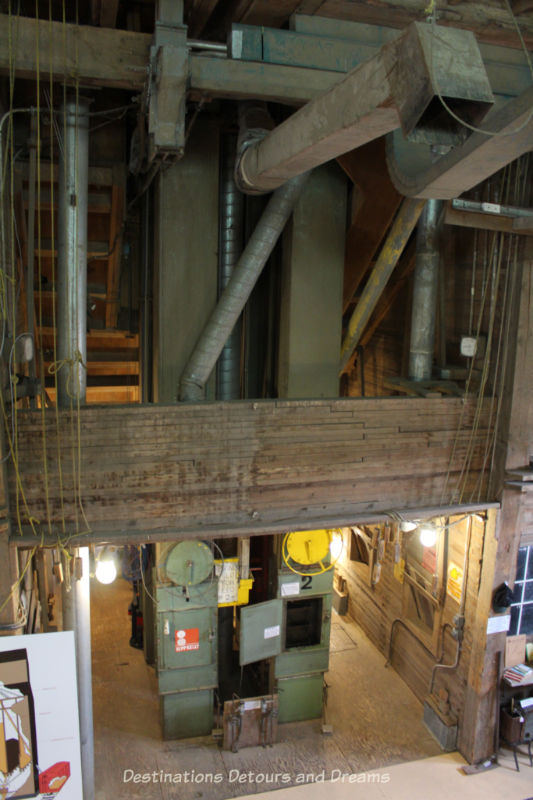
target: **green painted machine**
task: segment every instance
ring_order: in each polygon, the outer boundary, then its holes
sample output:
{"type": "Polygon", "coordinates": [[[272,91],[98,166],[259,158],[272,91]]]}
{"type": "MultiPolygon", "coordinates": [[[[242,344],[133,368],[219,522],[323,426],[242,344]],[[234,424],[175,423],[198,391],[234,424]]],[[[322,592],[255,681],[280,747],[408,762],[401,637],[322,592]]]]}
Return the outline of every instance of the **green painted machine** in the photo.
{"type": "Polygon", "coordinates": [[[270,657],[270,692],[279,695],[279,723],[322,717],[324,690],[324,672],[328,670],[333,582],[333,565],[332,546],[336,533],[332,531],[307,531],[287,534],[283,539],[279,554],[275,588],[276,599],[241,609],[240,660],[241,665],[270,657]]]}
{"type": "Polygon", "coordinates": [[[196,540],[186,540],[160,548],[155,571],[156,662],[163,738],[169,739],[193,737],[211,733],[214,719],[214,692],[217,686],[217,627],[218,583],[215,578],[213,553],[207,543],[196,540]]]}

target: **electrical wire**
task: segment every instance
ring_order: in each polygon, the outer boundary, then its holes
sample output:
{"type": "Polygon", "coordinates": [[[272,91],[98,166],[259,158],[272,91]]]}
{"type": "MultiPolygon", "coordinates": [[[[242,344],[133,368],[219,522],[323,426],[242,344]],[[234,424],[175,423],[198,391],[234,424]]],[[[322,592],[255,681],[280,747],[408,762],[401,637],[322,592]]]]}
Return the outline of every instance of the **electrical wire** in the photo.
{"type": "MultiPolygon", "coordinates": [[[[427,10],[428,20],[432,28],[432,39],[430,59],[432,76],[431,76],[439,101],[450,116],[457,122],[466,128],[473,132],[483,134],[490,137],[503,137],[517,134],[526,128],[529,124],[533,117],[533,105],[530,109],[525,120],[515,128],[509,131],[492,131],[475,126],[458,116],[445,101],[437,82],[433,68],[433,41],[438,39],[438,33],[436,32],[437,24],[436,18],[438,9],[436,0],[431,0],[430,4],[427,10]]],[[[509,0],[503,0],[511,17],[524,53],[526,62],[530,72],[533,85],[533,65],[530,56],[515,15],[510,4],[509,0]]]]}

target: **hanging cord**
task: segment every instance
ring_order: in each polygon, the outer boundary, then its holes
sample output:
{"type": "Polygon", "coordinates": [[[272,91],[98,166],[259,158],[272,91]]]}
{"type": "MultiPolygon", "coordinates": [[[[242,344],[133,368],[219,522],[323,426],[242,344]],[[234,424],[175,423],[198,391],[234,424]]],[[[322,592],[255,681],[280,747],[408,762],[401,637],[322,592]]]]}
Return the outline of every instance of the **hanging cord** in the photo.
{"type": "MultiPolygon", "coordinates": [[[[437,26],[437,16],[438,10],[436,0],[431,0],[429,7],[425,11],[427,16],[427,20],[432,27],[432,35],[430,62],[432,75],[431,77],[436,90],[437,97],[444,108],[454,120],[471,131],[489,136],[499,137],[503,137],[517,134],[526,128],[533,117],[533,105],[530,109],[525,120],[515,128],[509,131],[492,131],[480,128],[469,123],[457,115],[446,102],[435,79],[433,67],[433,40],[438,39],[437,26]]],[[[503,0],[511,17],[523,50],[526,62],[530,72],[533,85],[533,65],[516,17],[508,0],[503,0]]]]}

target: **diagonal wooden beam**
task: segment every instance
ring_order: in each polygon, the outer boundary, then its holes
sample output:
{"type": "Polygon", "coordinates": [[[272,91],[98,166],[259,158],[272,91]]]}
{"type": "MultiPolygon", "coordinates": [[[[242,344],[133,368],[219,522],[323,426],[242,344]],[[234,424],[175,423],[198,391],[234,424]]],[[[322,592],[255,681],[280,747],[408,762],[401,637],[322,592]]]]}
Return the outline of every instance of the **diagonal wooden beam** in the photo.
{"type": "Polygon", "coordinates": [[[347,330],[342,343],[339,367],[340,375],[344,372],[380,298],[417,222],[425,204],[425,201],[406,198],[402,204],[359,300],[350,319],[347,330]]]}
{"type": "Polygon", "coordinates": [[[383,238],[392,221],[401,201],[401,196],[392,184],[387,170],[385,158],[385,144],[382,138],[339,157],[338,162],[355,185],[358,193],[351,226],[348,231],[346,241],[343,301],[343,310],[346,311],[369,268],[383,238]]]}

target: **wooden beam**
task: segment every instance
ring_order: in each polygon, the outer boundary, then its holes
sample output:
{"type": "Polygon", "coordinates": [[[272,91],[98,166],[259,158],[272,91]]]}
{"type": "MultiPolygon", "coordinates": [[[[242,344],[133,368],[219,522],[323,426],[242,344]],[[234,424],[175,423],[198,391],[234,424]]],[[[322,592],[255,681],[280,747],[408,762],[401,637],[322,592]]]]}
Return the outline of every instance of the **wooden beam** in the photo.
{"type": "Polygon", "coordinates": [[[338,162],[356,186],[355,207],[352,217],[352,223],[347,233],[343,298],[343,309],[345,312],[353,299],[362,280],[366,274],[385,234],[392,221],[401,201],[401,196],[393,186],[387,171],[385,157],[385,144],[383,139],[371,142],[356,150],[339,157],[338,162]]]}
{"type": "MultiPolygon", "coordinates": [[[[87,332],[87,346],[88,350],[96,351],[107,350],[134,350],[139,348],[139,335],[131,333],[127,331],[105,330],[94,329],[87,332]]],[[[44,349],[53,347],[53,339],[54,333],[52,327],[44,327],[40,329],[40,333],[44,349]]]]}
{"type": "MultiPolygon", "coordinates": [[[[112,404],[117,405],[139,403],[140,397],[140,387],[135,386],[88,386],[86,390],[86,401],[88,405],[112,404]]],[[[55,402],[56,392],[54,386],[46,389],[47,394],[52,402],[55,402]]]]}
{"type": "Polygon", "coordinates": [[[294,105],[302,105],[331,87],[339,80],[339,73],[330,71],[233,60],[191,54],[190,59],[190,89],[192,98],[198,98],[202,96],[241,99],[255,98],[294,105]]]}
{"type": "MultiPolygon", "coordinates": [[[[76,412],[60,411],[59,433],[54,409],[43,412],[21,411],[18,418],[19,468],[27,504],[22,511],[22,534],[28,533],[28,517],[41,520],[44,536],[47,529],[47,511],[44,504],[43,447],[47,452],[49,510],[54,531],[65,515],[68,532],[73,532],[78,509],[72,466],[80,476],[82,497],[93,536],[161,540],[183,535],[202,537],[221,534],[280,532],[292,529],[339,526],[361,515],[440,504],[448,471],[452,481],[460,474],[477,406],[473,399],[346,398],[333,400],[239,401],[230,403],[154,404],[80,410],[81,449],[78,461],[76,412]],[[61,458],[61,481],[59,473],[58,452],[61,458]],[[464,427],[457,435],[459,419],[464,427]]],[[[475,441],[485,441],[491,398],[485,400],[475,441]]],[[[483,454],[475,454],[468,477],[469,492],[477,485],[483,454]]],[[[10,474],[11,501],[16,504],[17,476],[10,474]]]]}
{"type": "Polygon", "coordinates": [[[533,235],[533,217],[514,218],[492,214],[473,212],[456,209],[454,209],[449,202],[445,212],[444,223],[456,226],[520,234],[529,236],[533,235]]]}
{"type": "MultiPolygon", "coordinates": [[[[139,361],[128,361],[106,360],[108,361],[99,360],[88,360],[86,364],[88,376],[139,376],[139,361]]],[[[46,375],[51,362],[44,362],[45,371],[46,375]]]]}
{"type": "MultiPolygon", "coordinates": [[[[73,83],[77,77],[82,84],[123,88],[139,91],[143,89],[147,76],[152,35],[137,32],[51,22],[28,17],[0,15],[0,73],[7,74],[13,67],[17,77],[35,78],[38,70],[43,79],[48,79],[51,70],[55,80],[73,83]],[[39,63],[36,48],[37,40],[39,44],[39,63]]],[[[315,97],[339,80],[339,72],[311,68],[249,62],[190,54],[190,89],[192,96],[224,97],[238,99],[255,98],[300,105],[315,97]]],[[[482,45],[482,53],[495,91],[514,95],[521,87],[519,73],[524,72],[519,53],[511,50],[499,52],[495,46],[485,51],[482,45]]],[[[510,47],[519,47],[516,37],[510,47]]],[[[525,81],[530,80],[525,69],[525,81]]]]}
{"type": "Polygon", "coordinates": [[[382,294],[415,227],[425,204],[423,201],[415,201],[405,197],[391,227],[362,293],[348,323],[341,346],[340,363],[339,368],[342,375],[351,360],[354,352],[382,294]]]}
{"type": "MultiPolygon", "coordinates": [[[[458,4],[452,0],[442,0],[437,6],[439,24],[473,31],[481,41],[516,48],[521,47],[513,21],[504,4],[474,0],[458,4]]],[[[364,23],[403,29],[412,21],[422,21],[426,19],[428,6],[426,0],[380,0],[379,4],[369,3],[365,0],[325,0],[316,11],[316,24],[320,26],[320,17],[329,18],[338,25],[342,25],[343,21],[364,23]]],[[[518,21],[523,35],[528,45],[533,45],[533,19],[520,17],[518,21]]],[[[323,35],[331,35],[329,29],[324,26],[322,30],[323,35]]],[[[301,4],[297,4],[294,10],[301,11],[301,4]]],[[[527,2],[530,0],[518,0],[518,2],[527,2]]]]}
{"type": "Polygon", "coordinates": [[[55,80],[73,83],[77,78],[81,84],[96,85],[141,90],[145,82],[152,35],[88,26],[79,26],[19,16],[0,15],[0,72],[7,74],[13,65],[17,77],[35,78],[38,71],[44,80],[52,71],[55,80]]]}
{"type": "Polygon", "coordinates": [[[397,296],[405,284],[415,265],[415,248],[413,244],[406,252],[400,262],[394,282],[386,287],[379,301],[368,325],[360,341],[361,347],[366,347],[370,341],[373,335],[381,323],[387,316],[397,296]]]}

